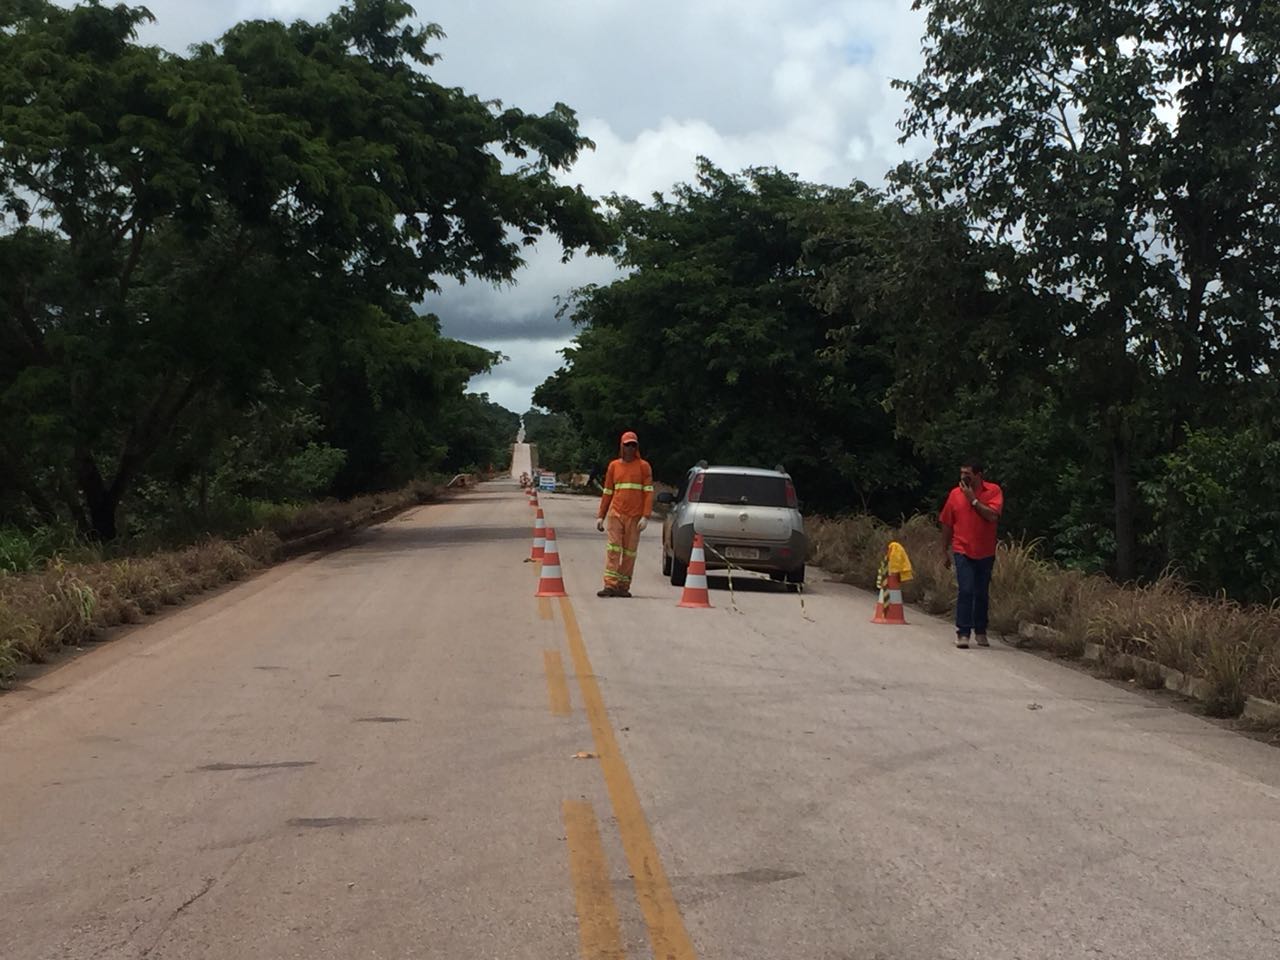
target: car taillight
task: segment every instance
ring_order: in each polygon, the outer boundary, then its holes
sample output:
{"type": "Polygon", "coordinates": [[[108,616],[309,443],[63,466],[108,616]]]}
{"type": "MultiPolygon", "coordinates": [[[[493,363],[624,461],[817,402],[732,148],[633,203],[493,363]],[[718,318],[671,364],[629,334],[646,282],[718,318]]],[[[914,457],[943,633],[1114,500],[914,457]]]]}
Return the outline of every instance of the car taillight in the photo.
{"type": "Polygon", "coordinates": [[[704,483],[705,475],[700,473],[693,480],[690,485],[687,495],[687,500],[692,503],[696,503],[700,502],[702,492],[704,483]]]}
{"type": "Polygon", "coordinates": [[[796,509],[798,504],[798,500],[796,492],[792,482],[788,480],[785,485],[786,504],[789,508],[796,509]]]}

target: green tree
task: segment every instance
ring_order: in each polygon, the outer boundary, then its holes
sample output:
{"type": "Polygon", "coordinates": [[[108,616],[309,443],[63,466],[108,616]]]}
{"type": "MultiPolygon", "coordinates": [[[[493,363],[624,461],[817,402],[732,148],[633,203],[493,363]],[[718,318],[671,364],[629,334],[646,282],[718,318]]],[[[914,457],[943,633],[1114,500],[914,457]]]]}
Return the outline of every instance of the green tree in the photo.
{"type": "Polygon", "coordinates": [[[1056,394],[1057,358],[1045,311],[1054,308],[1019,289],[995,288],[988,278],[1001,267],[1000,252],[973,235],[960,209],[911,209],[885,201],[824,219],[811,230],[805,257],[814,269],[814,299],[832,321],[824,358],[836,381],[864,391],[855,370],[870,356],[878,357],[885,371],[868,400],[890,411],[895,434],[910,443],[925,499],[920,506],[933,511],[955,480],[958,465],[966,455],[984,457],[988,475],[1007,489],[1004,529],[1013,533],[1058,534],[1054,543],[1074,560],[1093,559],[1096,552],[1085,531],[1068,527],[1063,501],[1075,503],[1083,489],[1069,469],[1085,449],[1072,431],[1063,427],[1056,394]]]}
{"type": "Polygon", "coordinates": [[[395,312],[368,305],[359,313],[352,311],[332,329],[336,336],[323,340],[315,364],[318,401],[326,427],[324,440],[349,454],[333,488],[340,496],[401,485],[424,471],[461,466],[450,454],[450,444],[466,384],[477,374],[488,371],[499,357],[491,351],[440,336],[437,317],[419,314],[403,302],[395,312]]]}
{"type": "Polygon", "coordinates": [[[1238,431],[1210,428],[1191,432],[1180,447],[1162,460],[1163,475],[1143,488],[1166,537],[1164,544],[1176,569],[1205,590],[1225,588],[1233,597],[1271,603],[1280,593],[1280,440],[1274,435],[1274,425],[1256,425],[1238,431]]]}
{"type": "Polygon", "coordinates": [[[887,214],[878,195],[864,188],[842,190],[808,184],[772,169],[754,169],[732,176],[703,160],[696,183],[675,187],[670,198],[657,195],[649,205],[617,197],[611,201],[622,240],[617,262],[631,273],[613,284],[580,290],[566,310],[582,329],[565,355],[567,365],[535,392],[535,403],[571,416],[584,434],[612,445],[622,429],[636,429],[660,476],[676,478],[699,459],[770,467],[780,462],[793,473],[808,503],[835,508],[862,503],[892,514],[915,504],[919,479],[906,442],[895,438],[893,420],[884,402],[894,369],[879,337],[879,313],[867,337],[848,336],[837,356],[828,353],[832,333],[849,319],[836,319],[816,303],[817,264],[823,254],[810,249],[811,238],[836,223],[880,222],[887,214]]]}
{"type": "MultiPolygon", "coordinates": [[[[67,513],[103,539],[116,536],[120,503],[157,454],[184,434],[206,430],[209,412],[246,410],[265,376],[283,384],[323,372],[335,349],[350,347],[373,367],[392,363],[385,351],[406,348],[403,363],[430,384],[465,384],[457,370],[481,371],[491,362],[486,353],[450,344],[405,312],[443,276],[508,279],[519,265],[522,247],[549,233],[566,247],[602,249],[608,237],[589,197],[554,180],[585,146],[572,111],[560,104],[543,117],[503,108],[429,79],[437,27],[414,25],[409,4],[392,0],[354,0],[322,23],[244,22],[183,58],[135,43],[136,27],[151,16],[143,8],[87,2],[67,9],[43,0],[0,7],[0,270],[7,277],[0,312],[0,423],[5,464],[0,480],[41,514],[67,513]]],[[[415,425],[401,424],[402,436],[420,451],[415,425]]],[[[345,469],[360,472],[362,451],[351,450],[345,469]]]]}
{"type": "Polygon", "coordinates": [[[1025,0],[916,0],[928,13],[924,68],[915,80],[903,84],[910,101],[903,138],[924,137],[936,145],[928,160],[900,168],[896,178],[926,206],[956,199],[985,236],[1013,251],[997,281],[1060,303],[1044,315],[1056,341],[1058,408],[1110,463],[1116,572],[1127,579],[1137,573],[1141,512],[1136,485],[1176,443],[1183,426],[1205,422],[1230,406],[1242,409],[1276,367],[1280,225],[1273,202],[1280,189],[1280,157],[1275,116],[1280,104],[1280,8],[1268,0],[1106,0],[1086,4],[1025,0]]]}
{"type": "Polygon", "coordinates": [[[498,471],[509,464],[512,445],[519,428],[520,416],[488,398],[487,394],[469,393],[454,400],[446,406],[443,416],[448,425],[445,435],[448,443],[448,453],[444,464],[451,470],[477,469],[482,471],[493,465],[498,471]]]}
{"type": "Polygon", "coordinates": [[[602,469],[613,454],[609,453],[609,444],[602,441],[595,442],[584,436],[572,418],[565,413],[551,413],[531,407],[523,416],[527,442],[537,445],[539,467],[559,474],[575,472],[590,473],[593,466],[602,469]]]}

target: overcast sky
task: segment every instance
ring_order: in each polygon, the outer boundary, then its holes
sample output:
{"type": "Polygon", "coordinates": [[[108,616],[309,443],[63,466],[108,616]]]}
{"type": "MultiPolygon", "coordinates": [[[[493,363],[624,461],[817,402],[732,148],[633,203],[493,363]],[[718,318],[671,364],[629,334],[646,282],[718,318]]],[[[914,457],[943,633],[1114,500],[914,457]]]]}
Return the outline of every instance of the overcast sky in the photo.
{"type": "MultiPolygon", "coordinates": [[[[910,11],[911,0],[648,0],[445,0],[416,3],[421,18],[441,24],[447,36],[436,47],[443,56],[431,73],[437,81],[532,112],[544,112],[560,100],[576,110],[584,133],[598,144],[564,178],[598,197],[615,192],[642,198],[691,177],[699,153],[730,172],[754,165],[773,165],[809,180],[844,185],[857,178],[877,185],[905,153],[896,141],[903,96],[890,88],[890,79],[913,77],[919,70],[922,15],[910,11]]],[[[450,284],[425,305],[442,318],[446,334],[502,351],[511,360],[472,385],[512,410],[525,411],[533,389],[560,365],[559,351],[573,337],[570,325],[555,319],[555,297],[585,282],[606,280],[613,274],[611,262],[585,258],[561,265],[559,247],[546,243],[533,252],[514,285],[450,284]]],[[[341,5],[337,0],[145,0],[157,19],[142,38],[180,52],[197,41],[213,39],[242,19],[321,19],[341,5]]]]}

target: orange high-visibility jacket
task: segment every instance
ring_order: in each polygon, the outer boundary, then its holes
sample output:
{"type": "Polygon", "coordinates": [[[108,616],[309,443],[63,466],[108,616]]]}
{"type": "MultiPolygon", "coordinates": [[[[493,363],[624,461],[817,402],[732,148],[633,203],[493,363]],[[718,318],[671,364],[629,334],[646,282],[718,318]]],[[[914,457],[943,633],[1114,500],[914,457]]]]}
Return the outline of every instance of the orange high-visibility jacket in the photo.
{"type": "Polygon", "coordinates": [[[638,456],[629,463],[621,459],[615,459],[610,463],[606,473],[603,492],[597,516],[602,519],[611,512],[624,517],[648,517],[652,511],[654,499],[654,490],[652,468],[647,461],[638,456]]]}

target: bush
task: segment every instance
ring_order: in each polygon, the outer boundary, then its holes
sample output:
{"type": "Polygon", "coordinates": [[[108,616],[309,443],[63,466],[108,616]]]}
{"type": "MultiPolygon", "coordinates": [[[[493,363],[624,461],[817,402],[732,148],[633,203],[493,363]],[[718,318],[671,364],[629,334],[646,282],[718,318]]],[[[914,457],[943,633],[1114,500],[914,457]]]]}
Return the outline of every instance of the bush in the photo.
{"type": "Polygon", "coordinates": [[[47,558],[47,554],[42,556],[36,541],[36,534],[27,534],[12,528],[0,528],[0,570],[9,573],[27,572],[32,569],[42,560],[47,558]]]}
{"type": "Polygon", "coordinates": [[[23,573],[36,570],[52,559],[62,556],[84,559],[100,559],[100,551],[84,542],[69,528],[42,526],[28,531],[7,527],[0,528],[0,573],[23,573]]]}
{"type": "Polygon", "coordinates": [[[1240,600],[1268,600],[1280,593],[1280,444],[1257,426],[1234,432],[1219,428],[1191,432],[1179,449],[1164,458],[1160,480],[1143,485],[1143,494],[1150,504],[1172,561],[1202,588],[1210,591],[1225,590],[1240,600]]]}

